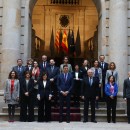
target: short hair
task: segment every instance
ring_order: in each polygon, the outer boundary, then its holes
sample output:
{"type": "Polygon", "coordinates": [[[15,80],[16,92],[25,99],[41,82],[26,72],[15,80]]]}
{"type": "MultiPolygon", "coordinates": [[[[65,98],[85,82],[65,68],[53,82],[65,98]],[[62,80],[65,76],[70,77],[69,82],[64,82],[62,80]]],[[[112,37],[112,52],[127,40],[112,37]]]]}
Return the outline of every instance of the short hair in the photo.
{"type": "Polygon", "coordinates": [[[90,70],[93,74],[94,72],[92,69],[88,69],[87,74],[90,70]]]}
{"type": "Polygon", "coordinates": [[[31,75],[29,76],[32,77],[32,75],[30,71],[26,71],[25,74],[25,78],[27,74],[31,75]]]}
{"type": "Polygon", "coordinates": [[[114,62],[110,62],[109,67],[107,68],[111,69],[111,64],[114,64],[114,69],[116,69],[116,64],[114,62]]]}
{"type": "Polygon", "coordinates": [[[8,79],[10,79],[12,78],[11,75],[13,71],[15,74],[15,79],[18,79],[18,75],[16,71],[12,70],[9,74],[8,79]]]}
{"type": "Polygon", "coordinates": [[[106,56],[102,54],[98,57],[103,56],[105,57],[106,56]]]}
{"type": "Polygon", "coordinates": [[[111,74],[108,78],[108,82],[109,82],[111,77],[113,77],[113,82],[115,82],[115,77],[112,75],[111,74]]]}
{"type": "Polygon", "coordinates": [[[69,57],[68,56],[64,56],[64,60],[66,57],[69,61],[69,57]]]}
{"type": "Polygon", "coordinates": [[[63,68],[68,67],[68,65],[63,65],[63,68]]]}
{"type": "Polygon", "coordinates": [[[22,59],[18,59],[17,58],[17,62],[20,60],[23,62],[22,59]]]}

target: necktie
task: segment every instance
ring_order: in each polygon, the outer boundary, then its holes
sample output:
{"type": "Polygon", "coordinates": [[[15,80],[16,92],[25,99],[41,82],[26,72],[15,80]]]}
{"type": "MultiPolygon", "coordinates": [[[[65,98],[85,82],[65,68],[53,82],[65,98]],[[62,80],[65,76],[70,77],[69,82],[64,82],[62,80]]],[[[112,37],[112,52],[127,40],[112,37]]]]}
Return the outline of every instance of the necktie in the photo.
{"type": "Polygon", "coordinates": [[[66,78],[67,74],[65,72],[64,77],[65,82],[66,82],[66,78]]]}
{"type": "Polygon", "coordinates": [[[104,64],[105,63],[101,62],[102,69],[104,69],[104,64]]]}
{"type": "Polygon", "coordinates": [[[45,69],[46,67],[46,63],[44,61],[43,66],[45,69]]]}
{"type": "Polygon", "coordinates": [[[89,81],[90,87],[92,84],[92,78],[90,76],[89,81]]]}
{"type": "Polygon", "coordinates": [[[18,70],[20,73],[21,71],[21,67],[19,65],[18,70]]]}
{"type": "Polygon", "coordinates": [[[53,73],[54,66],[51,66],[51,72],[53,73]]]}
{"type": "Polygon", "coordinates": [[[99,69],[95,69],[95,77],[99,77],[98,70],[99,69]]]}
{"type": "Polygon", "coordinates": [[[113,76],[113,72],[112,70],[112,74],[113,76]]]}

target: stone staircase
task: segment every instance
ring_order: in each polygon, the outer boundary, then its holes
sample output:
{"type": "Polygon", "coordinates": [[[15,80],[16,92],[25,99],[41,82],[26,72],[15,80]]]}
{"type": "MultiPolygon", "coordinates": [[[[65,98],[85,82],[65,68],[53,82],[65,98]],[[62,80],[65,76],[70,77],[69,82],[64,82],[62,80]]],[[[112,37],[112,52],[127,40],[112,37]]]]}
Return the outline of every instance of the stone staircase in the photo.
{"type": "MultiPolygon", "coordinates": [[[[126,105],[126,101],[125,103],[122,97],[123,96],[118,96],[117,100],[117,104],[116,117],[117,122],[127,122],[126,109],[125,111],[126,105]]],[[[83,119],[83,108],[84,104],[81,100],[80,105],[80,109],[75,107],[74,106],[73,100],[71,103],[71,121],[82,121],[83,119]]],[[[96,120],[99,122],[107,122],[107,114],[106,103],[104,102],[99,102],[99,109],[96,109],[96,120]]],[[[0,121],[8,121],[8,111],[7,104],[4,103],[3,96],[3,91],[1,92],[0,90],[0,121]]],[[[52,107],[52,120],[54,121],[58,121],[59,119],[59,108],[56,108],[52,107]]],[[[16,108],[15,116],[15,120],[19,120],[20,110],[19,106],[18,108],[16,108]]],[[[33,110],[35,111],[34,114],[35,112],[34,116],[35,114],[35,120],[37,120],[38,113],[38,109],[37,107],[33,110]]],[[[90,108],[89,111],[89,119],[90,121],[91,112],[90,108]]],[[[64,113],[66,110],[66,108],[64,108],[64,113]]]]}
{"type": "MultiPolygon", "coordinates": [[[[107,115],[106,104],[103,102],[99,102],[99,109],[96,109],[96,120],[99,122],[106,122],[107,120],[107,115]]],[[[79,116],[77,109],[73,107],[71,107],[72,113],[71,112],[71,117],[75,116],[74,118],[75,120],[72,119],[71,121],[79,121],[81,120],[82,122],[83,118],[83,102],[81,102],[80,105],[80,109],[81,119],[79,116]]],[[[123,108],[118,107],[118,104],[117,107],[117,119],[116,117],[117,122],[127,122],[126,114],[125,113],[125,109],[123,108]]],[[[7,121],[8,119],[8,110],[7,106],[6,106],[2,107],[2,109],[0,115],[0,120],[3,121],[7,121]]],[[[52,113],[53,117],[52,120],[54,121],[58,121],[59,114],[58,112],[58,108],[56,108],[52,107],[53,111],[52,113]]],[[[19,118],[20,112],[19,114],[20,108],[16,108],[15,120],[19,120],[19,118]]],[[[37,115],[38,108],[35,108],[35,120],[37,120],[37,117],[38,113],[37,115]]],[[[91,114],[90,110],[91,111],[89,108],[89,118],[91,114]]]]}

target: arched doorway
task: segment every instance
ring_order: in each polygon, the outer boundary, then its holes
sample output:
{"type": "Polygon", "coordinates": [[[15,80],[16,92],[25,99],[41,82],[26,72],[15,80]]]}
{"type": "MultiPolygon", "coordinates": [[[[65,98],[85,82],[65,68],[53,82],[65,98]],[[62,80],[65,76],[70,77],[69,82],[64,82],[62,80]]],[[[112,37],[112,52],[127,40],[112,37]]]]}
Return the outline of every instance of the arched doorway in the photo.
{"type": "MultiPolygon", "coordinates": [[[[47,56],[50,57],[60,57],[57,54],[51,55],[50,44],[52,32],[53,28],[54,42],[55,45],[56,34],[57,36],[57,31],[62,30],[63,34],[65,29],[68,35],[69,29],[74,32],[74,43],[76,43],[77,33],[79,27],[80,42],[81,50],[81,51],[80,55],[76,56],[68,55],[72,58],[86,58],[91,62],[95,59],[99,58],[98,57],[98,13],[95,5],[93,1],[94,0],[79,0],[74,2],[76,3],[70,3],[66,1],[65,3],[61,3],[57,1],[53,0],[45,1],[47,0],[37,0],[37,2],[35,5],[33,9],[32,16],[32,22],[33,26],[32,31],[32,57],[39,60],[43,54],[49,55],[47,56]],[[61,25],[60,18],[63,16],[67,16],[69,19],[69,24],[65,27],[61,25]]],[[[61,57],[64,55],[60,56],[61,57]]]]}

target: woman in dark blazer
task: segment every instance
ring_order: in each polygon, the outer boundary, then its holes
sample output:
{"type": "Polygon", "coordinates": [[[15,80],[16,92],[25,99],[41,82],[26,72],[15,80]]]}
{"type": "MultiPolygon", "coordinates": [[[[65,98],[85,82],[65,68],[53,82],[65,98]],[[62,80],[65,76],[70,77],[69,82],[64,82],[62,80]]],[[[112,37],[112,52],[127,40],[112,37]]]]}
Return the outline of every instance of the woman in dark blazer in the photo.
{"type": "Polygon", "coordinates": [[[108,81],[108,82],[105,86],[105,93],[107,97],[107,120],[109,124],[111,121],[111,108],[112,110],[112,122],[115,123],[116,123],[116,108],[117,100],[118,86],[116,82],[115,83],[115,78],[113,75],[109,76],[108,81]]]}
{"type": "Polygon", "coordinates": [[[73,80],[74,78],[73,83],[73,89],[74,99],[74,103],[75,107],[79,107],[80,106],[79,99],[80,101],[81,88],[81,84],[83,77],[83,75],[80,69],[79,70],[79,66],[77,63],[75,66],[75,70],[72,72],[73,80]]]}
{"type": "Polygon", "coordinates": [[[37,97],[39,102],[38,105],[38,122],[42,122],[46,121],[47,122],[51,120],[51,99],[52,95],[51,94],[51,89],[50,82],[51,81],[47,80],[47,73],[44,72],[42,75],[41,80],[39,82],[38,88],[38,92],[37,97]]]}
{"type": "Polygon", "coordinates": [[[20,121],[26,122],[27,121],[31,122],[34,121],[34,92],[33,94],[34,90],[34,81],[31,77],[31,75],[29,71],[25,72],[25,78],[21,83],[21,102],[20,106],[21,104],[20,113],[20,121]],[[28,111],[28,117],[27,114],[27,109],[28,111]]]}

